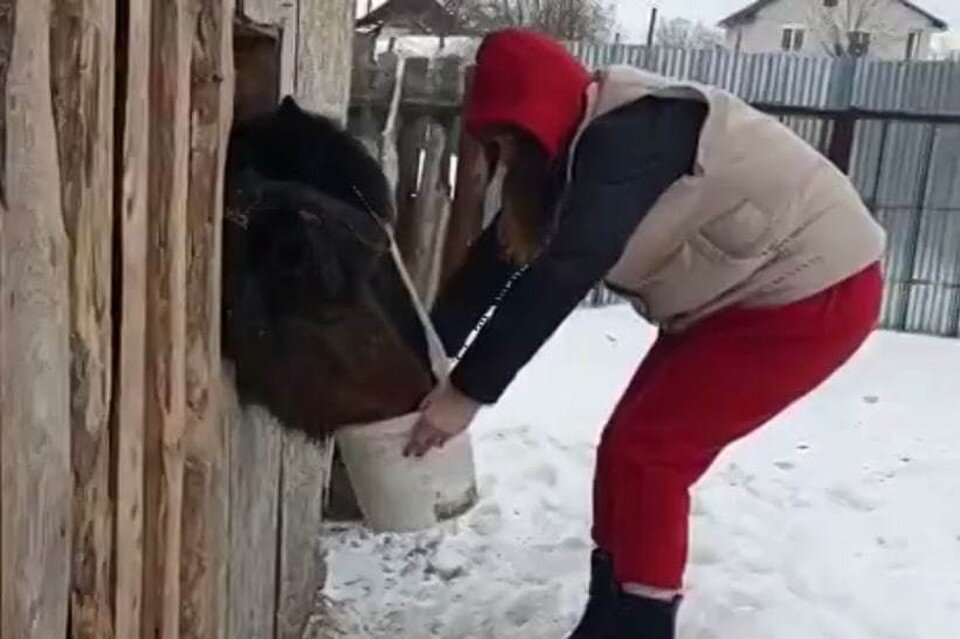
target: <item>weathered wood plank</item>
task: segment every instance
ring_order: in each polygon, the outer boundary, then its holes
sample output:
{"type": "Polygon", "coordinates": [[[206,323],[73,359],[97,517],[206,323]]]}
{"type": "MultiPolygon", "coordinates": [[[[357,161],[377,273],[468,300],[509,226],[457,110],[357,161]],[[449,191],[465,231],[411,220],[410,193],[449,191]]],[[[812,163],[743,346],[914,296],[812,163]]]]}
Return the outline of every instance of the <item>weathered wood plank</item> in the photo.
{"type": "Polygon", "coordinates": [[[425,150],[423,178],[417,202],[416,216],[420,221],[418,239],[419,264],[416,273],[416,280],[418,291],[426,308],[431,308],[437,295],[442,265],[442,259],[450,214],[450,195],[444,173],[447,144],[447,137],[444,128],[436,123],[432,123],[428,130],[428,138],[425,150]]]}
{"type": "MultiPolygon", "coordinates": [[[[228,442],[228,520],[226,637],[241,638],[273,637],[276,621],[277,585],[277,547],[279,536],[279,512],[282,435],[280,424],[262,408],[240,409],[231,368],[225,365],[222,377],[221,417],[228,442]]],[[[267,28],[256,41],[238,43],[235,60],[238,88],[235,105],[239,116],[243,117],[265,111],[275,105],[283,86],[290,92],[294,82],[295,23],[296,5],[284,10],[273,0],[244,0],[238,6],[238,12],[242,17],[264,25],[284,26],[275,33],[283,36],[283,42],[270,43],[267,28]],[[284,55],[290,55],[290,61],[283,63],[284,55]]]]}
{"type": "Polygon", "coordinates": [[[114,535],[115,563],[113,592],[115,637],[136,639],[141,636],[143,592],[144,474],[144,434],[146,330],[147,210],[149,160],[149,74],[144,72],[150,65],[150,4],[145,2],[119,3],[125,11],[119,14],[117,26],[118,106],[115,216],[118,282],[123,294],[115,297],[114,310],[117,332],[112,419],[111,429],[114,435],[112,458],[116,502],[114,535]]]}
{"type": "Polygon", "coordinates": [[[298,43],[298,35],[300,24],[298,18],[298,6],[301,2],[289,2],[280,7],[279,23],[282,28],[282,40],[280,44],[280,67],[279,87],[281,96],[292,95],[296,94],[298,43]]]}
{"type": "Polygon", "coordinates": [[[296,95],[301,106],[343,122],[346,116],[351,78],[352,40],[354,17],[354,0],[300,1],[297,46],[296,95]]]}
{"type": "Polygon", "coordinates": [[[236,71],[236,91],[234,105],[234,117],[237,122],[258,115],[269,112],[276,108],[279,94],[281,34],[279,28],[264,27],[244,21],[238,21],[234,30],[233,49],[234,63],[236,71]]]}
{"type": "Polygon", "coordinates": [[[416,200],[420,179],[421,154],[426,137],[430,118],[422,117],[411,120],[404,120],[396,134],[397,177],[396,188],[397,219],[396,226],[396,238],[406,265],[410,265],[410,256],[416,241],[416,229],[414,221],[416,200]]]}
{"type": "MultiPolygon", "coordinates": [[[[282,515],[280,535],[278,588],[276,617],[278,638],[299,637],[309,620],[315,598],[325,581],[322,546],[319,534],[322,521],[322,496],[328,482],[332,442],[318,443],[308,442],[299,434],[283,433],[283,465],[281,475],[282,515]]],[[[354,4],[352,0],[300,1],[297,18],[296,65],[294,92],[301,106],[328,116],[340,122],[345,122],[349,100],[354,4]]]]}
{"type": "Polygon", "coordinates": [[[399,137],[398,152],[400,169],[397,190],[398,212],[397,239],[404,261],[421,301],[429,308],[432,304],[439,287],[442,259],[450,212],[450,198],[443,170],[446,151],[446,133],[442,126],[424,116],[405,124],[399,137]]]}
{"type": "Polygon", "coordinates": [[[220,278],[223,172],[233,104],[233,74],[232,45],[233,0],[195,0],[198,12],[194,22],[190,112],[191,130],[186,238],[187,242],[186,303],[189,310],[186,325],[187,428],[184,479],[179,633],[182,638],[215,639],[226,638],[226,547],[228,536],[228,457],[225,427],[218,413],[220,406],[220,278]]]}
{"type": "Polygon", "coordinates": [[[284,0],[238,0],[237,5],[237,13],[256,22],[267,24],[274,24],[278,22],[281,16],[283,9],[284,0]]]}
{"type": "Polygon", "coordinates": [[[224,417],[230,429],[230,474],[228,586],[227,638],[254,639],[274,636],[277,595],[277,555],[282,433],[280,424],[265,410],[257,406],[243,410],[239,407],[231,374],[225,374],[223,395],[224,417]]]}
{"type": "Polygon", "coordinates": [[[325,579],[325,570],[320,533],[323,505],[323,489],[327,486],[332,457],[333,439],[328,439],[319,445],[298,432],[284,433],[282,465],[282,494],[280,507],[279,556],[279,587],[276,615],[277,620],[276,635],[277,639],[300,639],[312,614],[316,608],[321,588],[325,579]]]}
{"type": "Polygon", "coordinates": [[[76,638],[111,637],[112,631],[110,571],[112,558],[112,504],[109,491],[110,440],[109,417],[111,382],[111,267],[113,214],[114,34],[115,2],[103,0],[54,0],[52,7],[51,58],[53,69],[53,104],[57,127],[64,221],[70,243],[71,425],[71,442],[74,483],[71,594],[71,635],[76,638]]]}
{"type": "Polygon", "coordinates": [[[186,419],[185,370],[186,300],[186,213],[188,189],[190,114],[190,63],[195,7],[190,0],[154,0],[151,19],[149,192],[148,203],[146,400],[145,405],[145,484],[143,633],[152,638],[176,639],[179,634],[180,602],[180,565],[185,423],[186,419]]]}
{"type": "Polygon", "coordinates": [[[0,236],[0,368],[0,512],[4,513],[0,535],[0,637],[59,637],[66,631],[69,587],[72,480],[70,471],[69,322],[69,249],[63,221],[56,135],[51,97],[50,42],[50,0],[10,1],[0,2],[0,75],[4,77],[2,106],[4,162],[0,180],[0,216],[3,226],[0,236]]]}
{"type": "MultiPolygon", "coordinates": [[[[478,141],[472,137],[461,122],[455,191],[445,244],[440,289],[463,262],[470,246],[482,231],[484,210],[483,203],[488,171],[482,148],[478,141]]],[[[469,87],[472,82],[472,67],[466,73],[465,83],[469,93],[469,87]]]]}

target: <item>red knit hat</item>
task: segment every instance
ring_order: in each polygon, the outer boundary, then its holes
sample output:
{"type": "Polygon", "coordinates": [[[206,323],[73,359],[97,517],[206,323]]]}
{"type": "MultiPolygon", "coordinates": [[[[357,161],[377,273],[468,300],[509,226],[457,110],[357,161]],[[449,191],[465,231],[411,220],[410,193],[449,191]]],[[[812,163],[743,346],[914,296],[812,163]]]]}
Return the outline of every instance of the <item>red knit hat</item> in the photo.
{"type": "Polygon", "coordinates": [[[491,126],[515,126],[533,135],[553,159],[573,136],[583,114],[584,93],[591,80],[590,75],[577,59],[554,40],[532,32],[510,29],[489,34],[480,46],[465,118],[466,127],[474,135],[491,126]]]}

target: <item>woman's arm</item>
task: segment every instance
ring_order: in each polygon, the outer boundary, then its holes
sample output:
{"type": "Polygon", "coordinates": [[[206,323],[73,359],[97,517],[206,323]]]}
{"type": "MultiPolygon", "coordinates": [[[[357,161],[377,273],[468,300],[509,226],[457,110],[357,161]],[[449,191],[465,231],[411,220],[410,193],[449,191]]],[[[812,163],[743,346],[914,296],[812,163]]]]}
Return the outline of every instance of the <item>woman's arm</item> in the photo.
{"type": "Polygon", "coordinates": [[[496,297],[517,268],[502,257],[497,234],[498,221],[494,220],[471,246],[464,263],[452,277],[440,294],[431,315],[432,320],[448,354],[452,356],[456,355],[473,329],[477,326],[480,319],[492,306],[496,297]]]}

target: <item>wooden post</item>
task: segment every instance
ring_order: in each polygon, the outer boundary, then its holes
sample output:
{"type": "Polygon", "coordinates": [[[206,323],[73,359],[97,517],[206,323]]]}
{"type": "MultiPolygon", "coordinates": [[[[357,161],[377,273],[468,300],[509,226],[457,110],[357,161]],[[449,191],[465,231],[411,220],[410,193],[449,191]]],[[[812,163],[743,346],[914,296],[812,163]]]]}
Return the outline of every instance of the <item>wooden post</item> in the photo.
{"type": "MultiPolygon", "coordinates": [[[[285,432],[283,436],[280,492],[278,570],[276,601],[276,638],[281,639],[299,639],[313,611],[324,580],[323,552],[319,534],[322,521],[323,497],[330,475],[332,439],[320,444],[308,441],[297,433],[285,432]]],[[[345,123],[348,108],[354,15],[354,0],[301,0],[298,21],[295,95],[300,105],[345,123]]]]}
{"type": "MultiPolygon", "coordinates": [[[[440,287],[441,292],[445,283],[462,263],[472,242],[479,236],[483,226],[483,203],[488,171],[482,147],[461,124],[455,192],[445,245],[440,287]]],[[[472,81],[472,67],[466,74],[466,96],[470,94],[469,88],[472,81]]]]}
{"type": "Polygon", "coordinates": [[[112,370],[111,302],[113,201],[114,52],[115,2],[104,0],[54,0],[51,15],[51,47],[53,102],[59,152],[64,223],[70,244],[71,445],[74,482],[71,593],[71,636],[76,638],[112,636],[110,579],[112,560],[112,506],[109,488],[110,450],[109,418],[112,370]]]}
{"type": "Polygon", "coordinates": [[[857,117],[851,112],[843,112],[832,120],[832,133],[827,155],[830,160],[844,173],[849,173],[856,133],[857,117]]]}
{"type": "Polygon", "coordinates": [[[374,95],[379,96],[382,89],[385,98],[386,114],[380,138],[380,164],[389,184],[393,188],[395,209],[394,214],[399,217],[399,204],[396,200],[398,191],[399,175],[399,164],[397,142],[398,138],[399,116],[403,77],[406,72],[406,60],[401,58],[394,53],[385,53],[378,59],[374,95]]]}
{"type": "Polygon", "coordinates": [[[423,146],[415,147],[422,156],[421,178],[413,205],[406,213],[403,224],[407,228],[404,258],[421,301],[428,309],[434,301],[439,280],[440,264],[450,211],[450,202],[442,175],[443,161],[446,145],[446,137],[443,126],[428,120],[416,130],[424,130],[423,146]]]}
{"type": "Polygon", "coordinates": [[[295,95],[304,108],[329,116],[341,122],[345,120],[349,102],[354,16],[354,0],[300,0],[297,47],[295,95]]]}
{"type": "Polygon", "coordinates": [[[829,159],[841,170],[846,174],[849,170],[856,133],[856,115],[848,111],[853,107],[854,89],[857,74],[858,64],[857,59],[850,57],[836,58],[832,63],[830,82],[827,98],[827,106],[840,113],[832,122],[832,135],[827,154],[829,159]]]}
{"type": "Polygon", "coordinates": [[[429,62],[428,58],[410,58],[405,60],[402,66],[403,74],[397,77],[399,105],[393,125],[396,132],[390,136],[396,138],[396,197],[397,211],[396,234],[398,243],[405,260],[409,263],[409,258],[415,239],[414,209],[420,180],[421,154],[426,137],[426,129],[430,119],[426,117],[419,117],[405,106],[413,100],[429,98],[430,92],[427,87],[428,82],[429,62]]]}
{"type": "Polygon", "coordinates": [[[233,30],[233,50],[234,64],[237,71],[235,83],[234,119],[240,121],[271,111],[276,107],[280,90],[280,78],[279,67],[281,60],[281,42],[279,29],[275,27],[258,25],[239,15],[233,30]]]}
{"type": "Polygon", "coordinates": [[[147,206],[149,163],[149,74],[144,72],[150,64],[151,8],[148,2],[118,3],[126,12],[118,15],[117,37],[118,119],[115,134],[117,141],[115,216],[115,258],[116,280],[123,293],[114,297],[113,310],[117,324],[111,429],[114,434],[112,461],[116,500],[114,532],[115,541],[114,628],[116,637],[140,638],[143,594],[144,472],[144,434],[147,278],[147,206]]]}
{"type": "Polygon", "coordinates": [[[0,176],[0,407],[0,539],[0,637],[62,637],[67,627],[69,593],[72,481],[70,469],[69,306],[68,287],[70,259],[62,209],[57,141],[51,97],[50,0],[6,0],[0,4],[0,79],[2,84],[0,176]]]}
{"type": "Polygon", "coordinates": [[[191,132],[188,193],[186,216],[186,304],[189,311],[186,322],[186,427],[182,533],[183,539],[180,563],[180,605],[179,636],[185,639],[226,639],[226,613],[229,480],[227,439],[220,413],[220,280],[223,173],[234,95],[232,46],[233,0],[197,0],[198,14],[194,21],[190,111],[191,132]]]}
{"type": "Polygon", "coordinates": [[[179,635],[181,527],[186,409],[185,384],[186,283],[186,216],[190,138],[190,58],[195,11],[191,0],[153,0],[150,71],[150,127],[147,269],[147,332],[145,426],[145,502],[143,631],[147,636],[174,639],[179,635]]]}
{"type": "Polygon", "coordinates": [[[225,376],[223,406],[236,412],[223,414],[232,429],[230,456],[230,545],[229,552],[227,637],[274,637],[276,603],[279,499],[278,482],[280,475],[282,436],[280,425],[264,409],[252,408],[242,412],[239,408],[231,377],[225,376]]]}
{"type": "MultiPolygon", "coordinates": [[[[278,528],[282,435],[279,424],[264,410],[256,408],[240,409],[231,370],[222,371],[220,402],[221,423],[227,440],[228,469],[227,474],[226,609],[225,635],[227,639],[235,637],[274,637],[276,606],[278,528]]],[[[241,4],[235,41],[237,88],[235,108],[240,117],[262,114],[275,108],[280,92],[291,92],[294,81],[297,26],[295,4],[282,11],[274,2],[247,2],[241,4]]]]}

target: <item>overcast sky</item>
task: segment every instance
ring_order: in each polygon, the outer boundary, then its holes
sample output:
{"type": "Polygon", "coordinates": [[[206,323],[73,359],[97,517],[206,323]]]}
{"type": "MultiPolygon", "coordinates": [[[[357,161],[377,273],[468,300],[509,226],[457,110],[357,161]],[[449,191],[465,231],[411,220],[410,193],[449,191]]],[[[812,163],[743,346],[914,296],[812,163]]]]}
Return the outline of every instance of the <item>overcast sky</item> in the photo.
{"type": "MultiPolygon", "coordinates": [[[[656,4],[664,17],[682,17],[714,25],[728,15],[748,5],[753,0],[659,0],[656,4]]],[[[638,41],[645,37],[652,2],[648,0],[615,0],[618,16],[625,40],[638,41]]],[[[951,24],[953,35],[960,33],[960,0],[913,0],[914,3],[951,24]]]]}

